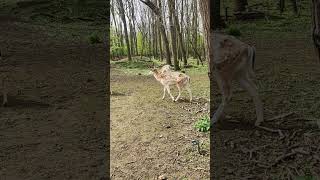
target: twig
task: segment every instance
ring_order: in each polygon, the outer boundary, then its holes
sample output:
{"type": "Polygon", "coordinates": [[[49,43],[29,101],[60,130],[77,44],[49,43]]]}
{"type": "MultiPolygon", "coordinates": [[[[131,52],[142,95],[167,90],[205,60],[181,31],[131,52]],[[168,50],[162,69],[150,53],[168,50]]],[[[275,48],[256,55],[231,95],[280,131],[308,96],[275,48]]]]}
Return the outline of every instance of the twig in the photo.
{"type": "Polygon", "coordinates": [[[298,132],[303,131],[300,129],[298,130],[293,132],[293,134],[289,137],[287,142],[287,146],[289,146],[291,141],[292,141],[298,132]]]}
{"type": "Polygon", "coordinates": [[[317,121],[320,119],[312,118],[311,118],[300,117],[291,119],[292,121],[296,120],[307,121],[317,121]]]}
{"type": "Polygon", "coordinates": [[[271,121],[284,118],[285,117],[289,116],[295,113],[293,112],[288,112],[290,113],[286,113],[279,115],[276,116],[265,121],[271,121]]]}
{"type": "Polygon", "coordinates": [[[311,153],[306,151],[305,151],[301,149],[296,149],[291,152],[278,157],[273,164],[270,165],[270,167],[272,167],[276,165],[281,161],[291,156],[298,154],[308,155],[311,153]]]}
{"type": "Polygon", "coordinates": [[[283,139],[285,137],[280,129],[273,129],[259,125],[255,126],[262,129],[263,129],[263,130],[275,133],[278,133],[280,137],[280,139],[283,139]]]}
{"type": "Polygon", "coordinates": [[[249,153],[249,160],[253,159],[252,158],[252,156],[254,152],[259,150],[262,149],[266,148],[267,147],[271,145],[270,144],[261,146],[251,149],[246,149],[246,148],[242,150],[244,153],[249,153]]]}
{"type": "Polygon", "coordinates": [[[319,161],[320,163],[320,157],[317,155],[313,155],[313,158],[319,161]]]}

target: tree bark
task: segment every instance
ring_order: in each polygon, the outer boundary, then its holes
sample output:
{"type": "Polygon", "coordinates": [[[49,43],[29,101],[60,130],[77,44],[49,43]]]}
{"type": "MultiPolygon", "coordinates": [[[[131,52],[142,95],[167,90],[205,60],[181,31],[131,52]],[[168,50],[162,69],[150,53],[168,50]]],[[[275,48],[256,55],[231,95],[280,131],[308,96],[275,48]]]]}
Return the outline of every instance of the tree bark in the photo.
{"type": "Polygon", "coordinates": [[[182,31],[182,29],[179,24],[181,22],[179,22],[177,14],[173,11],[174,19],[175,23],[174,24],[176,28],[176,31],[178,35],[179,48],[184,64],[184,66],[187,66],[187,59],[185,49],[183,38],[182,31]]]}
{"type": "Polygon", "coordinates": [[[285,7],[285,0],[279,0],[279,7],[280,13],[281,15],[284,11],[285,7]]]}
{"type": "Polygon", "coordinates": [[[315,48],[316,55],[318,59],[319,62],[320,60],[320,1],[316,0],[312,0],[312,20],[313,28],[312,35],[315,48]]]}
{"type": "Polygon", "coordinates": [[[171,39],[172,51],[174,63],[174,69],[176,70],[180,70],[179,65],[178,59],[177,56],[177,48],[176,39],[177,41],[176,34],[176,29],[174,21],[175,1],[174,3],[175,0],[168,0],[169,12],[169,22],[171,35],[171,39]]]}
{"type": "Polygon", "coordinates": [[[297,0],[291,0],[291,2],[293,7],[293,11],[296,16],[298,13],[298,9],[297,0]]]}
{"type": "Polygon", "coordinates": [[[129,40],[128,32],[127,27],[127,23],[126,21],[124,8],[122,0],[117,0],[118,2],[120,16],[123,22],[123,26],[125,35],[125,39],[127,46],[128,56],[128,60],[130,61],[132,60],[131,53],[130,45],[129,40]]]}

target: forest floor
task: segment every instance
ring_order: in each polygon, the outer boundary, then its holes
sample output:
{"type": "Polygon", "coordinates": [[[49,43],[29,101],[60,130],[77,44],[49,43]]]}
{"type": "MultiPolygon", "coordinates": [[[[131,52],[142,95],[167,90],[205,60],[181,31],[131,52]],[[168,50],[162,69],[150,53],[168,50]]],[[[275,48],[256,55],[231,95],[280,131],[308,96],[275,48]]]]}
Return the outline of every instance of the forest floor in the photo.
{"type": "MultiPolygon", "coordinates": [[[[214,148],[213,172],[215,179],[275,179],[296,178],[304,176],[320,176],[320,161],[319,119],[320,79],[319,63],[315,58],[311,38],[306,34],[281,32],[283,33],[264,32],[252,34],[246,34],[242,40],[257,47],[256,64],[256,82],[264,104],[266,122],[262,125],[274,129],[281,129],[283,136],[260,129],[256,129],[253,125],[256,118],[254,106],[251,97],[236,84],[232,100],[226,111],[229,118],[220,122],[214,127],[211,142],[214,148]]],[[[173,104],[168,97],[161,101],[162,87],[152,76],[145,73],[139,75],[135,70],[131,71],[129,67],[124,70],[113,64],[111,71],[111,88],[113,92],[111,96],[111,174],[114,179],[155,179],[159,176],[164,174],[170,179],[209,179],[209,155],[200,155],[193,149],[191,141],[197,139],[204,142],[204,150],[209,152],[208,134],[197,132],[194,128],[194,124],[201,115],[194,112],[206,106],[208,95],[209,84],[205,68],[201,74],[190,74],[192,87],[196,97],[200,99],[190,104],[186,99],[173,104]],[[189,113],[187,109],[195,109],[189,113]]],[[[215,82],[213,92],[215,96],[213,100],[215,109],[221,101],[221,96],[215,82]]],[[[183,97],[188,98],[186,92],[183,97]]]]}
{"type": "MultiPolygon", "coordinates": [[[[233,96],[230,105],[227,110],[227,114],[231,116],[232,122],[227,120],[219,122],[214,128],[211,138],[211,143],[213,143],[214,151],[213,171],[215,179],[296,179],[304,179],[308,176],[316,179],[320,179],[320,128],[320,115],[319,111],[320,107],[320,84],[319,80],[320,76],[320,66],[315,56],[312,42],[309,34],[305,33],[283,32],[258,32],[253,34],[246,34],[242,39],[250,44],[255,46],[257,50],[255,71],[257,84],[264,103],[264,112],[266,121],[261,125],[275,129],[280,129],[284,135],[282,136],[277,133],[268,132],[260,129],[254,128],[253,124],[256,119],[254,106],[252,100],[245,91],[237,91],[233,96]]],[[[217,90],[213,89],[217,99],[213,99],[215,105],[221,102],[221,97],[217,90]]]]}
{"type": "MultiPolygon", "coordinates": [[[[9,87],[8,107],[0,107],[0,179],[106,179],[106,113],[106,81],[105,77],[106,57],[105,47],[101,44],[91,45],[84,41],[78,41],[76,35],[71,35],[70,31],[79,31],[75,28],[71,29],[55,25],[42,25],[36,24],[5,15],[0,15],[0,45],[4,58],[0,65],[1,77],[5,73],[10,76],[9,87]]],[[[76,26],[83,31],[92,32],[84,26],[76,26]]]]}
{"type": "MultiPolygon", "coordinates": [[[[206,71],[192,70],[187,69],[186,72],[191,77],[192,89],[194,101],[190,104],[188,94],[185,90],[182,94],[182,99],[177,102],[172,102],[169,95],[162,101],[163,87],[152,75],[148,74],[148,69],[141,67],[140,69],[134,67],[139,67],[141,63],[147,66],[149,62],[145,60],[143,62],[137,58],[137,63],[127,63],[123,60],[112,64],[111,71],[111,174],[112,179],[156,179],[163,174],[170,179],[209,179],[209,132],[205,133],[199,132],[194,128],[194,123],[200,118],[208,114],[209,108],[208,102],[209,92],[209,81],[206,71]],[[198,140],[201,146],[201,154],[198,153],[197,148],[191,141],[198,140]],[[128,64],[133,68],[128,68],[128,65],[123,64],[128,64]]],[[[173,86],[172,95],[177,96],[177,90],[173,86]]]]}

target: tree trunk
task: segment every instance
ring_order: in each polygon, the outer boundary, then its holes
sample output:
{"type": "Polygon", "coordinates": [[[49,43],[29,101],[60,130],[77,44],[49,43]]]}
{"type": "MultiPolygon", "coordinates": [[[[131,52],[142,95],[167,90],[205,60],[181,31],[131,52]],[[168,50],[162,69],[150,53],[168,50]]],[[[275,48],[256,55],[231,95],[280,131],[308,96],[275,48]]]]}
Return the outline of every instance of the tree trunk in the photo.
{"type": "Polygon", "coordinates": [[[285,7],[285,0],[279,0],[279,7],[280,13],[281,15],[284,11],[285,7]]]}
{"type": "Polygon", "coordinates": [[[130,46],[128,33],[127,29],[127,25],[125,15],[124,8],[122,0],[117,0],[118,2],[120,16],[123,22],[123,26],[125,35],[125,38],[127,46],[128,56],[128,60],[131,61],[132,59],[131,55],[131,51],[130,46]]]}
{"type": "Polygon", "coordinates": [[[176,0],[168,0],[169,12],[169,21],[171,36],[172,51],[174,63],[174,69],[176,70],[180,70],[179,65],[178,59],[177,56],[177,50],[176,39],[177,41],[176,34],[176,28],[174,24],[174,19],[175,3],[174,1],[176,0]]]}
{"type": "Polygon", "coordinates": [[[298,9],[297,0],[291,0],[291,2],[293,7],[293,11],[296,16],[298,13],[298,9]]]}
{"type": "Polygon", "coordinates": [[[198,28],[198,16],[197,1],[193,1],[192,7],[193,11],[191,12],[193,12],[192,19],[192,31],[193,29],[192,36],[192,43],[194,45],[190,47],[194,50],[192,51],[193,53],[193,58],[196,59],[197,52],[196,44],[197,46],[198,28]],[[196,49],[194,49],[195,47],[196,49]]]}
{"type": "Polygon", "coordinates": [[[176,31],[178,35],[179,48],[184,64],[184,66],[187,66],[187,59],[185,51],[184,40],[183,42],[182,28],[180,28],[179,22],[177,14],[173,10],[173,14],[175,22],[174,24],[176,28],[176,31]]]}
{"type": "MultiPolygon", "coordinates": [[[[163,39],[166,51],[166,62],[168,65],[172,65],[171,60],[171,56],[170,52],[169,43],[166,33],[164,25],[160,8],[159,8],[156,6],[149,0],[144,0],[146,1],[140,0],[143,3],[149,7],[157,16],[159,21],[161,34],[163,39]]],[[[161,7],[161,4],[159,4],[159,7],[161,7]]]]}
{"type": "Polygon", "coordinates": [[[224,22],[222,20],[221,15],[220,11],[221,13],[221,9],[220,0],[215,0],[210,3],[212,3],[212,7],[214,8],[212,12],[214,13],[212,21],[213,24],[214,22],[214,25],[212,26],[219,28],[225,27],[224,26],[224,22]]]}
{"type": "MultiPolygon", "coordinates": [[[[235,9],[234,7],[234,12],[242,12],[246,10],[246,5],[248,5],[247,0],[234,0],[235,6],[234,5],[235,9]]],[[[214,4],[213,1],[212,4],[214,4]]]]}
{"type": "Polygon", "coordinates": [[[316,55],[318,59],[319,62],[320,60],[320,1],[316,0],[312,0],[312,19],[313,29],[312,33],[314,45],[315,47],[316,55]]]}
{"type": "Polygon", "coordinates": [[[133,42],[134,46],[133,44],[134,50],[136,55],[138,55],[138,51],[137,38],[136,25],[136,21],[135,12],[133,0],[132,0],[128,3],[130,3],[131,15],[132,24],[133,32],[133,42]]]}

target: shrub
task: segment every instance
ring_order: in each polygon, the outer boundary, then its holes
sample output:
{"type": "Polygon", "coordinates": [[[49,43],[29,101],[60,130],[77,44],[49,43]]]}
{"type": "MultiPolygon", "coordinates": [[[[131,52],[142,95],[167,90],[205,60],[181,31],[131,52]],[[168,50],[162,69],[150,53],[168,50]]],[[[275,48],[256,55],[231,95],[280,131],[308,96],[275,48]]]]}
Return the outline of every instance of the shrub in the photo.
{"type": "Polygon", "coordinates": [[[205,116],[201,118],[195,123],[195,127],[198,131],[203,132],[208,132],[210,128],[210,119],[208,115],[205,116]]]}

